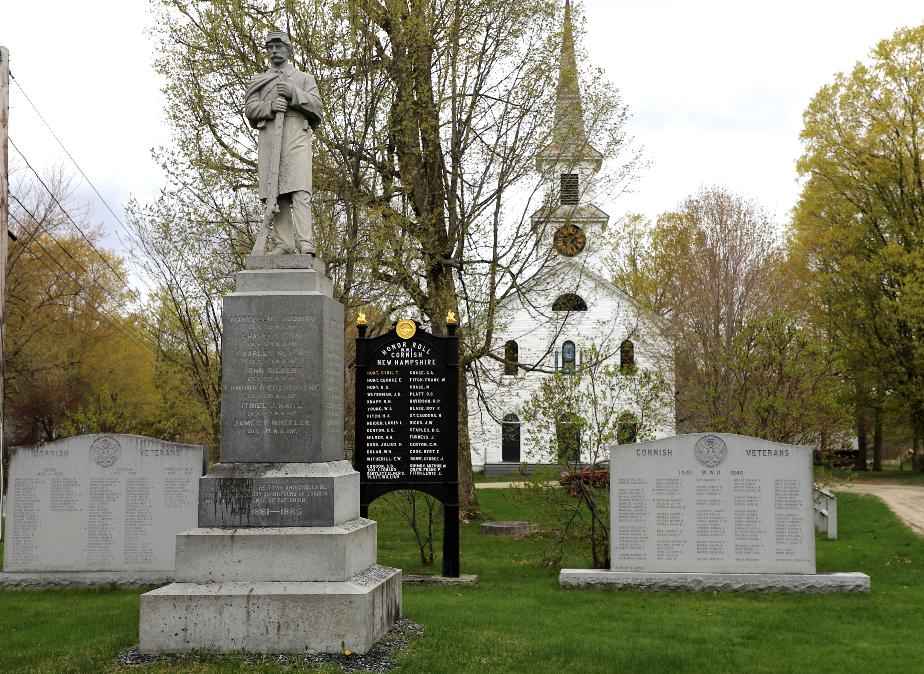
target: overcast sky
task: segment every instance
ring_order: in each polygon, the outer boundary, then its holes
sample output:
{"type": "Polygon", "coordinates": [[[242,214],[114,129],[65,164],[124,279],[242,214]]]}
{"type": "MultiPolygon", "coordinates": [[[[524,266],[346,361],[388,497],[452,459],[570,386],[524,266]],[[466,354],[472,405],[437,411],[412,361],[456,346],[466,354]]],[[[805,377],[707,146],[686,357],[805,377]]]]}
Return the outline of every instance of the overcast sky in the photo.
{"type": "MultiPolygon", "coordinates": [[[[800,152],[801,115],[813,94],[837,72],[850,70],[857,59],[865,59],[873,45],[900,27],[924,24],[924,4],[910,0],[698,0],[583,0],[588,29],[584,40],[592,65],[603,67],[620,90],[633,115],[630,130],[652,164],[629,196],[602,207],[615,218],[630,210],[655,217],[704,185],[720,184],[760,202],[783,223],[799,194],[794,163],[800,152]]],[[[10,48],[12,69],[17,80],[118,214],[130,196],[153,199],[161,183],[160,172],[149,156],[151,147],[167,142],[158,80],[151,69],[152,45],[144,32],[150,23],[146,0],[8,0],[0,3],[0,43],[10,48]]],[[[68,161],[13,83],[11,87],[10,136],[38,169],[68,161]]],[[[79,195],[90,205],[93,216],[114,233],[118,228],[99,201],[85,185],[79,195]]]]}

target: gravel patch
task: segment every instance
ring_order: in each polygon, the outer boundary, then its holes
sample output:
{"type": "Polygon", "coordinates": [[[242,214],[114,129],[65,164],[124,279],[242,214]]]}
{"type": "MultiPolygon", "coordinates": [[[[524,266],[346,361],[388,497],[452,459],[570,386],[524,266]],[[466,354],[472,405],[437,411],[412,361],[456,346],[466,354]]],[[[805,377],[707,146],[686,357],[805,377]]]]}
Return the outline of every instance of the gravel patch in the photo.
{"type": "MultiPolygon", "coordinates": [[[[350,653],[322,654],[314,653],[273,655],[249,654],[227,657],[239,662],[244,666],[257,666],[274,665],[284,668],[294,665],[306,665],[316,670],[326,665],[338,664],[345,672],[371,672],[382,673],[389,672],[396,668],[395,657],[416,637],[423,633],[423,627],[409,620],[403,619],[396,622],[392,630],[381,639],[364,655],[350,653]]],[[[139,653],[136,646],[120,654],[116,660],[119,665],[138,668],[158,662],[176,663],[185,661],[194,662],[206,658],[211,662],[223,656],[188,654],[190,655],[148,655],[139,653]]]]}

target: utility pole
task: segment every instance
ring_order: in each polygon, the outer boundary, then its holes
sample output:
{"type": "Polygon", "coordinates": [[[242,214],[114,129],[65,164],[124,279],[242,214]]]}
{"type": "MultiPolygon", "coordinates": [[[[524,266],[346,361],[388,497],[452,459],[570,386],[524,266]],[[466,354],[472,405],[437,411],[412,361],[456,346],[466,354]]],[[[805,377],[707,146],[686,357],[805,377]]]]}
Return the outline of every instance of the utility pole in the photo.
{"type": "MultiPolygon", "coordinates": [[[[5,363],[3,351],[6,328],[5,315],[6,268],[8,243],[9,194],[8,145],[9,100],[9,49],[0,45],[0,516],[3,512],[4,478],[3,458],[5,454],[3,435],[5,427],[4,410],[5,382],[5,363]]],[[[0,526],[0,540],[2,540],[2,526],[0,526]]]]}

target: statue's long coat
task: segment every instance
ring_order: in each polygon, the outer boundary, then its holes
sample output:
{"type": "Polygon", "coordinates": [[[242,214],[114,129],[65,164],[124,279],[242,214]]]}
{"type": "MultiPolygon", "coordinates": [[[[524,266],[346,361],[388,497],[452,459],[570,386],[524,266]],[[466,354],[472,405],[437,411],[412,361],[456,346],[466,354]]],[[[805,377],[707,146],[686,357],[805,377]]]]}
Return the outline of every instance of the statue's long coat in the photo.
{"type": "Polygon", "coordinates": [[[322,117],[322,104],[315,79],[310,75],[300,72],[291,63],[286,63],[281,70],[272,69],[251,79],[246,92],[245,114],[252,127],[259,129],[258,161],[260,197],[265,200],[268,195],[270,162],[272,157],[274,114],[270,108],[276,96],[276,84],[283,76],[295,91],[285,115],[280,159],[279,194],[312,190],[312,130],[320,124],[322,117]]]}

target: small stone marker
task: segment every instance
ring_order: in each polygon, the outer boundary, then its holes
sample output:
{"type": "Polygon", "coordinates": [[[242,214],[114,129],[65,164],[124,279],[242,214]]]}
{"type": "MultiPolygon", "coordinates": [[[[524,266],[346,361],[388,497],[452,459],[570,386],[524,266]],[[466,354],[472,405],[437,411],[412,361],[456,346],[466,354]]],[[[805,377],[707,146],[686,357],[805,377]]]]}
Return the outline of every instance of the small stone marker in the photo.
{"type": "Polygon", "coordinates": [[[869,591],[869,578],[864,574],[816,574],[813,494],[812,449],[730,434],[691,434],[645,443],[614,446],[611,451],[611,571],[563,569],[560,578],[561,586],[630,587],[641,589],[667,589],[817,592],[869,591]]]}
{"type": "Polygon", "coordinates": [[[536,523],[527,521],[495,521],[491,522],[486,522],[481,524],[481,534],[491,536],[523,536],[534,531],[537,527],[536,523]]]}
{"type": "Polygon", "coordinates": [[[179,444],[134,435],[106,434],[78,436],[42,445],[13,448],[10,465],[7,535],[4,550],[3,586],[73,585],[118,582],[121,578],[134,577],[147,582],[173,578],[176,534],[196,524],[198,481],[202,473],[205,447],[179,444]],[[59,572],[74,574],[72,584],[54,576],[59,572]],[[14,574],[28,574],[31,580],[22,583],[14,574]]]}

